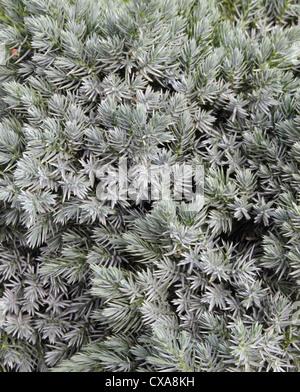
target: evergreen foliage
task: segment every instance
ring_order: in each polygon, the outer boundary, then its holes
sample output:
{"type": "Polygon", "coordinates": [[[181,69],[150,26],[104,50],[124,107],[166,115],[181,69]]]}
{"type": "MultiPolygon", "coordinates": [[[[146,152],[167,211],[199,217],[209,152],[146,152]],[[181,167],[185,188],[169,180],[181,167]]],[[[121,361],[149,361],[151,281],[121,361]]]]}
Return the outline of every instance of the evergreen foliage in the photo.
{"type": "Polygon", "coordinates": [[[299,320],[293,320],[300,289],[300,89],[299,73],[300,53],[300,7],[297,0],[132,0],[126,2],[102,0],[0,0],[0,42],[5,43],[5,60],[0,68],[0,369],[4,371],[198,371],[299,371],[299,320]],[[98,179],[95,172],[97,165],[115,164],[120,157],[132,164],[156,163],[177,164],[196,159],[205,166],[205,205],[197,211],[189,211],[183,201],[158,201],[98,200],[96,193],[98,179]]]}

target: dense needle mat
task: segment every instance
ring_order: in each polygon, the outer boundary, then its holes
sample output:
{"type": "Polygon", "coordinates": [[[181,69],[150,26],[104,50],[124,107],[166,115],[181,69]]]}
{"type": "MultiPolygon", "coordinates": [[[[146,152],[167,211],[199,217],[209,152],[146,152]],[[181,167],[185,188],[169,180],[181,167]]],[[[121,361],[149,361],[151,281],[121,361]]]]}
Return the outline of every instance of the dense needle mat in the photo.
{"type": "Polygon", "coordinates": [[[88,372],[182,372],[299,371],[300,283],[300,27],[300,7],[297,0],[130,0],[0,0],[0,369],[9,372],[83,371],[88,372]]]}

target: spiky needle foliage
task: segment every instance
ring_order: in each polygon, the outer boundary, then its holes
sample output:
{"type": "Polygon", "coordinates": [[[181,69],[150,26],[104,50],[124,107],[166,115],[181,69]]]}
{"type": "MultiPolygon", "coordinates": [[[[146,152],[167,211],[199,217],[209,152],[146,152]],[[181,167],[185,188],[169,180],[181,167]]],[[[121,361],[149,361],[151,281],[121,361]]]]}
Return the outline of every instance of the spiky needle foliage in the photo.
{"type": "Polygon", "coordinates": [[[299,4],[296,0],[133,0],[126,2],[99,0],[0,0],[0,42],[4,44],[4,59],[0,69],[0,225],[0,368],[5,371],[299,371],[299,323],[291,321],[299,296],[300,270],[300,105],[299,62],[300,57],[299,4]],[[120,200],[114,203],[96,198],[95,165],[114,163],[121,157],[135,164],[146,162],[180,164],[194,157],[203,163],[205,171],[205,206],[191,213],[180,201],[147,202],[120,200]]]}

